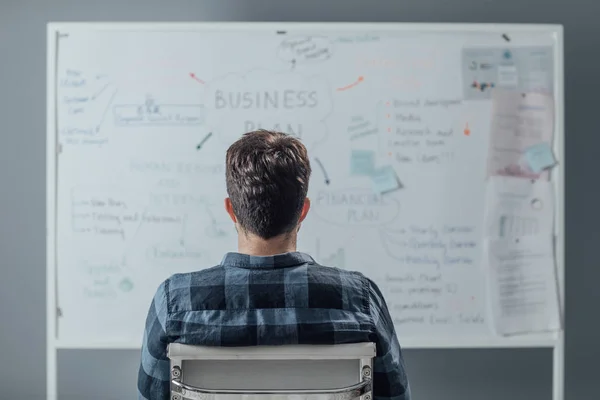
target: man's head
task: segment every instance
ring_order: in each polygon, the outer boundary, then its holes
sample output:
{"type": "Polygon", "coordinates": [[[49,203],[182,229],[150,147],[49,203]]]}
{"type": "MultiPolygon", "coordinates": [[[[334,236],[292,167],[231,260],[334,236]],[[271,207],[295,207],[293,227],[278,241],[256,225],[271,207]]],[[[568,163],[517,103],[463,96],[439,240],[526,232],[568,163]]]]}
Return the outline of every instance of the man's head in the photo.
{"type": "Polygon", "coordinates": [[[311,169],[306,147],[297,139],[284,133],[261,130],[247,133],[230,146],[226,155],[226,176],[227,190],[229,198],[225,200],[226,209],[241,233],[254,235],[264,240],[296,232],[308,211],[310,204],[307,198],[306,199],[311,169]]]}

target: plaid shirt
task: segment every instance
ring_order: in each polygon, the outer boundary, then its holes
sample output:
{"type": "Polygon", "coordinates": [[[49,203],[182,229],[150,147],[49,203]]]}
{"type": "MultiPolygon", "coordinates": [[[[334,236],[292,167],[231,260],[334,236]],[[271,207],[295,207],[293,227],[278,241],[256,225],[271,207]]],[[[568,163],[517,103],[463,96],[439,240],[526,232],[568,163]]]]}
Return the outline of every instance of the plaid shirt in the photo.
{"type": "Polygon", "coordinates": [[[333,344],[371,342],[376,343],[376,357],[374,361],[374,399],[410,400],[410,392],[402,354],[385,301],[378,287],[362,274],[318,265],[309,255],[295,252],[266,257],[249,256],[237,253],[228,253],[219,266],[195,272],[174,275],[160,285],[151,304],[145,328],[138,382],[139,399],[154,400],[168,400],[170,392],[170,364],[167,355],[167,345],[174,342],[195,345],[218,346],[284,345],[293,344],[333,344]]]}

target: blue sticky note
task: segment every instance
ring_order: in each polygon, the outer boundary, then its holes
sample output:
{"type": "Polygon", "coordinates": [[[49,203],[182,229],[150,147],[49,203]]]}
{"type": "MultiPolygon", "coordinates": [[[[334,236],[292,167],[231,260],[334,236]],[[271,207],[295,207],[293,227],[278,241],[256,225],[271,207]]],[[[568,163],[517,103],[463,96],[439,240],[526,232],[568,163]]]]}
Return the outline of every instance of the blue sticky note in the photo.
{"type": "Polygon", "coordinates": [[[553,167],[557,162],[554,156],[551,148],[549,144],[545,143],[541,143],[528,148],[525,151],[525,158],[529,166],[534,173],[539,173],[544,170],[548,168],[553,167]]]}
{"type": "Polygon", "coordinates": [[[375,170],[371,176],[374,191],[381,194],[400,189],[402,185],[398,178],[394,169],[390,166],[384,166],[375,170]]]}
{"type": "Polygon", "coordinates": [[[353,150],[351,154],[350,167],[352,175],[363,175],[370,176],[373,172],[375,168],[375,162],[376,156],[375,152],[371,151],[363,150],[353,150]]]}

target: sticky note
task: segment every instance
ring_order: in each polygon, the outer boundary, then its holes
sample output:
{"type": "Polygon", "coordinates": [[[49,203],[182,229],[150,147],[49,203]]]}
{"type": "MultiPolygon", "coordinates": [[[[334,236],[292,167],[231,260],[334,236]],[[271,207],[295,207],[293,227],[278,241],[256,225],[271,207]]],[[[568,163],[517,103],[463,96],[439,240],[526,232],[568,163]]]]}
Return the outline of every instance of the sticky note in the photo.
{"type": "Polygon", "coordinates": [[[370,176],[373,172],[375,168],[375,162],[376,156],[375,152],[371,151],[363,150],[353,150],[351,154],[350,167],[352,175],[363,175],[370,176]]]}
{"type": "Polygon", "coordinates": [[[525,151],[525,158],[531,170],[535,173],[539,173],[544,170],[548,168],[553,167],[557,162],[554,156],[552,149],[548,143],[541,143],[528,148],[525,151]]]}
{"type": "Polygon", "coordinates": [[[132,290],[133,288],[133,283],[127,278],[125,278],[120,282],[119,287],[123,292],[128,292],[132,290]]]}
{"type": "Polygon", "coordinates": [[[384,166],[375,170],[371,176],[374,191],[381,194],[393,191],[402,188],[402,185],[398,178],[394,169],[390,166],[384,166]]]}

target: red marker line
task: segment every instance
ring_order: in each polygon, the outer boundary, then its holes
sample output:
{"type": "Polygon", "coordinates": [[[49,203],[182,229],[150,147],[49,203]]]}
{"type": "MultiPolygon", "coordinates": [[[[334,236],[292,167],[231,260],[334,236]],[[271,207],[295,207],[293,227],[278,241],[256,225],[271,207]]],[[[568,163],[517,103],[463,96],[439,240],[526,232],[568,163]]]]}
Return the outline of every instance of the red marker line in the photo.
{"type": "Polygon", "coordinates": [[[364,80],[364,78],[363,76],[359,76],[357,81],[349,85],[339,88],[337,88],[337,91],[342,91],[347,90],[353,87],[354,87],[364,80]]]}
{"type": "Polygon", "coordinates": [[[191,73],[189,74],[191,78],[202,84],[205,84],[205,82],[197,77],[194,73],[191,73]]]}

